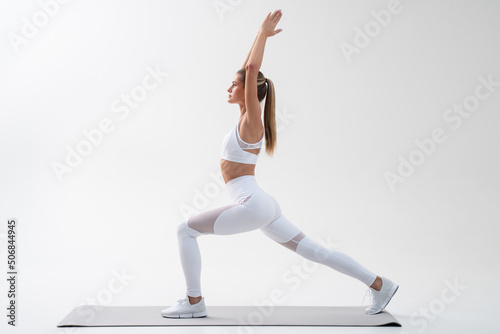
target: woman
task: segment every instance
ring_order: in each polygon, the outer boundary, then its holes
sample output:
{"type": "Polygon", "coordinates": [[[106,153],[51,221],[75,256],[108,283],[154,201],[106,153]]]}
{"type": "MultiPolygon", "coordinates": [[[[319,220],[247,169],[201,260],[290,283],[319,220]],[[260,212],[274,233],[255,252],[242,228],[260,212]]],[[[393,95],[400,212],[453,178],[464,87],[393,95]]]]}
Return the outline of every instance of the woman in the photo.
{"type": "Polygon", "coordinates": [[[384,309],[399,286],[386,278],[377,276],[344,253],[323,247],[313,241],[283,216],[276,200],[258,186],[255,176],[255,166],[265,137],[266,141],[266,152],[272,156],[277,140],[276,135],[274,89],[272,81],[266,78],[260,71],[266,40],[283,30],[275,28],[282,16],[281,9],[268,14],[261,26],[252,47],[242,68],[237,72],[229,89],[229,103],[238,104],[240,108],[240,119],[224,138],[220,163],[224,180],[233,203],[225,206],[192,216],[177,227],[180,256],[187,287],[186,297],[178,300],[178,304],[162,311],[163,317],[176,318],[206,317],[207,313],[200,286],[201,264],[201,257],[196,237],[204,235],[228,235],[260,229],[267,236],[291,250],[312,261],[326,265],[336,270],[359,280],[368,286],[372,294],[372,305],[365,309],[367,314],[376,314],[384,309]],[[260,103],[267,95],[264,113],[264,124],[262,124],[260,103]]]}

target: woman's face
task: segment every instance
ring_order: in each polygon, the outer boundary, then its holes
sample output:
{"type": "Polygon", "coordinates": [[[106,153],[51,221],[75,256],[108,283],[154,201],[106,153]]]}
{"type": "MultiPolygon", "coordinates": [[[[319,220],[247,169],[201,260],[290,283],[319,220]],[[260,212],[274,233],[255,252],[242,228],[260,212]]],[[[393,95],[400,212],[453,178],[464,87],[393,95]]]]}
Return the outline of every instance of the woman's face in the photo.
{"type": "Polygon", "coordinates": [[[244,104],[245,100],[245,96],[244,91],[243,82],[240,81],[240,75],[236,73],[231,84],[227,91],[229,92],[228,99],[228,103],[237,104],[244,104]]]}

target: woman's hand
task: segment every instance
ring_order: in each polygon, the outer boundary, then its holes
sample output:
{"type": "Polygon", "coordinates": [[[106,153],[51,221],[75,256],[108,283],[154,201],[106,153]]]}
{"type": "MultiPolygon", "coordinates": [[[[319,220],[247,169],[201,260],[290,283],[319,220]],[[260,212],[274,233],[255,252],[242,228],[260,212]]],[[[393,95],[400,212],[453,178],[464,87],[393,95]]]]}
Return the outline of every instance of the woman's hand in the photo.
{"type": "Polygon", "coordinates": [[[269,13],[259,29],[259,33],[263,33],[266,37],[271,37],[284,30],[280,29],[275,30],[275,28],[280,19],[281,19],[282,15],[281,9],[277,9],[273,13],[269,13]]]}

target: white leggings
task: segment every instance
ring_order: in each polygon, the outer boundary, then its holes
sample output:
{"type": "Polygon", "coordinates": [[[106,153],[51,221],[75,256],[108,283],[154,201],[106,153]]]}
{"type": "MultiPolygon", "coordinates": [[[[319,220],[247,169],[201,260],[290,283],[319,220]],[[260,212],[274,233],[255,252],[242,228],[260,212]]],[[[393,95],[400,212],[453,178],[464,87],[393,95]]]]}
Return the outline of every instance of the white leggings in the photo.
{"type": "Polygon", "coordinates": [[[230,235],[260,229],[265,235],[309,260],[326,265],[336,270],[359,280],[368,286],[373,284],[377,276],[349,256],[341,252],[321,246],[309,238],[297,227],[281,214],[280,206],[274,198],[262,190],[258,185],[254,175],[243,175],[229,181],[226,186],[233,203],[195,215],[178,225],[177,231],[179,251],[187,288],[187,295],[193,297],[201,296],[201,256],[196,237],[209,234],[222,235],[230,235]]]}

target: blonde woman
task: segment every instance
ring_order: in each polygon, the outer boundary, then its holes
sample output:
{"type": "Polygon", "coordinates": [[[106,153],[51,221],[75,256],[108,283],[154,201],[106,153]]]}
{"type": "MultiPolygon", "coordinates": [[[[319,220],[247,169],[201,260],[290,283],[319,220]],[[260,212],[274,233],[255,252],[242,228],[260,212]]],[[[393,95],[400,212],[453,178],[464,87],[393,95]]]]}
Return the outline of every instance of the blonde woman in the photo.
{"type": "Polygon", "coordinates": [[[275,95],[273,82],[260,72],[266,40],[282,31],[275,28],[282,16],[281,9],[268,14],[261,26],[251,49],[241,69],[237,71],[229,88],[228,102],[240,106],[240,119],[225,136],[223,140],[220,167],[232,203],[224,206],[195,215],[178,225],[177,231],[179,251],[187,288],[185,298],[179,299],[176,305],[162,311],[162,316],[172,318],[192,318],[208,316],[201,290],[201,256],[196,238],[205,235],[230,235],[259,229],[268,237],[309,260],[323,264],[352,277],[367,285],[372,293],[372,303],[365,311],[369,314],[377,314],[383,310],[397,290],[399,286],[385,277],[377,276],[344,253],[324,247],[314,242],[284,216],[277,201],[259,186],[255,177],[255,168],[264,140],[266,153],[272,155],[277,143],[275,112],[275,95]],[[264,124],[262,123],[260,102],[266,97],[264,112],[264,124]]]}

